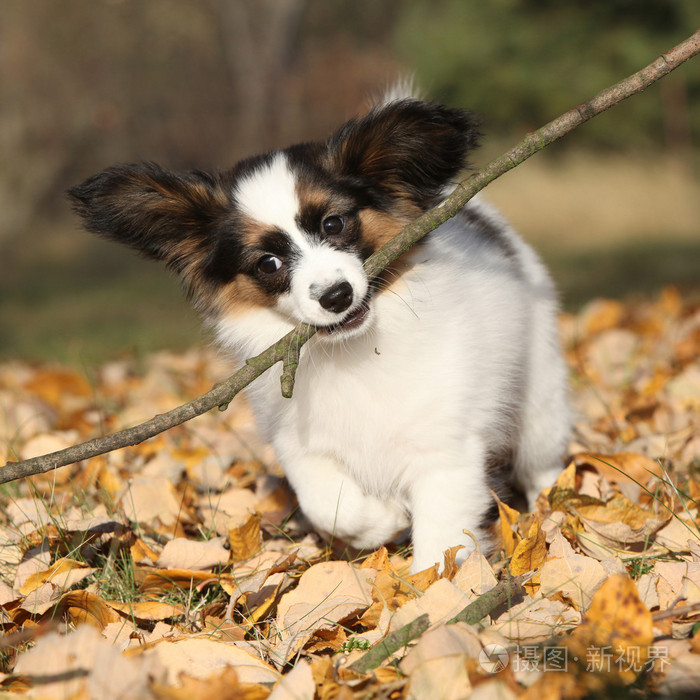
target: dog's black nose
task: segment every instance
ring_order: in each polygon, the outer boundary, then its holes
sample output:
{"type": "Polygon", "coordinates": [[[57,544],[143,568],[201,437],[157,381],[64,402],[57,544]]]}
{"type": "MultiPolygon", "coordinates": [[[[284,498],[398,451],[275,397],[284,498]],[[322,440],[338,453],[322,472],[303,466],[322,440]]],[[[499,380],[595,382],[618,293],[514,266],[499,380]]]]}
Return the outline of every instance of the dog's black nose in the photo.
{"type": "Polygon", "coordinates": [[[330,288],[319,298],[319,302],[324,309],[337,313],[343,312],[352,304],[353,298],[353,291],[352,287],[347,281],[343,281],[330,288]]]}

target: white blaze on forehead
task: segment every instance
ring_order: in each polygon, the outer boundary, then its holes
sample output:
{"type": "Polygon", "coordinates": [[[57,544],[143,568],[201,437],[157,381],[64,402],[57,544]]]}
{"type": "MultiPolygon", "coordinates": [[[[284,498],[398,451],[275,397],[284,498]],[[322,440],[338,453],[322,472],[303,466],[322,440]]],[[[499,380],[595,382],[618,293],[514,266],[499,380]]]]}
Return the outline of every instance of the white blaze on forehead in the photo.
{"type": "Polygon", "coordinates": [[[234,191],[234,195],[239,206],[246,215],[263,224],[277,228],[288,234],[299,247],[308,248],[309,243],[299,230],[296,221],[299,210],[299,202],[296,191],[296,181],[284,154],[280,152],[274,155],[270,163],[256,170],[239,181],[234,191]]]}

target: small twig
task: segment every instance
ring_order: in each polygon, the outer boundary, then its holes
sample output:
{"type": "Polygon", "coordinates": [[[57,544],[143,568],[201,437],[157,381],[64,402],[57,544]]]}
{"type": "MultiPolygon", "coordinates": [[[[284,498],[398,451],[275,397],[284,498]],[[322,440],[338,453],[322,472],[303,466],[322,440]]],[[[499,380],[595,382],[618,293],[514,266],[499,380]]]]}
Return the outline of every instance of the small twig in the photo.
{"type": "MultiPolygon", "coordinates": [[[[374,647],[347,668],[357,673],[365,673],[376,668],[392,655],[422,635],[430,627],[430,620],[428,614],[423,614],[414,620],[377,643],[374,647]]],[[[476,624],[499,606],[522,595],[524,591],[523,584],[531,577],[530,573],[521,576],[509,578],[502,581],[468,605],[445,624],[452,624],[458,622],[464,622],[468,624],[476,624]]]]}
{"type": "MultiPolygon", "coordinates": [[[[496,178],[520,164],[532,155],[571,131],[584,122],[628,97],[641,91],[700,52],[700,29],[693,35],[648,66],[530,134],[512,149],[458,185],[447,199],[415,220],[366,260],[364,267],[368,277],[374,278],[428,233],[459,212],[471,198],[496,178]]],[[[19,462],[10,462],[0,469],[0,484],[42,473],[125,447],[135,445],[219,406],[226,406],[239,392],[276,363],[298,354],[301,348],[314,334],[316,329],[301,323],[297,328],[255,358],[248,359],[243,367],[228,379],[201,396],[139,425],[59,451],[19,462]]],[[[283,386],[284,396],[291,396],[294,368],[288,364],[283,386]]]]}
{"type": "Polygon", "coordinates": [[[663,620],[672,617],[681,617],[700,610],[700,602],[679,608],[672,608],[652,614],[652,620],[655,622],[663,620]]]}

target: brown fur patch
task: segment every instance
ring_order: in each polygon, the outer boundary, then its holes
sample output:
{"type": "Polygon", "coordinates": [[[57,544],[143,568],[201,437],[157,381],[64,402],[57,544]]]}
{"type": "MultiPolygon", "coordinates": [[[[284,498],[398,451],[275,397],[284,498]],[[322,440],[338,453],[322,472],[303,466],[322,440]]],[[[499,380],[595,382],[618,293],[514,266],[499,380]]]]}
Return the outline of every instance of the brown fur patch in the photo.
{"type": "Polygon", "coordinates": [[[252,279],[245,275],[239,274],[234,281],[217,289],[211,296],[218,313],[224,314],[262,307],[272,307],[275,303],[274,298],[264,292],[252,279]]]}
{"type": "Polygon", "coordinates": [[[261,223],[252,218],[246,217],[245,224],[241,226],[238,232],[239,237],[243,246],[247,248],[255,249],[260,248],[262,239],[270,230],[270,226],[261,223]]]}
{"type": "Polygon", "coordinates": [[[421,213],[418,208],[407,205],[403,211],[397,216],[372,209],[365,209],[360,212],[359,217],[362,227],[362,238],[375,251],[396,235],[409,223],[421,213]]]}

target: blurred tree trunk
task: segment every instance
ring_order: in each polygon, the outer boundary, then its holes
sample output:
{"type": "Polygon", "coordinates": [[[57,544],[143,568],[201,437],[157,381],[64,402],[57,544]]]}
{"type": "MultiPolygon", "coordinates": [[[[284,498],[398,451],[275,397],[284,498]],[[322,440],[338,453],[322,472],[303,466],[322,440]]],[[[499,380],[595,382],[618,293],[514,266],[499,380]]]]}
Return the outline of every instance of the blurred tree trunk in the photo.
{"type": "Polygon", "coordinates": [[[253,150],[278,145],[285,135],[284,122],[294,91],[290,89],[300,49],[299,34],[303,15],[309,0],[209,0],[209,6],[214,14],[219,39],[235,103],[242,106],[236,111],[241,140],[253,150]]]}

